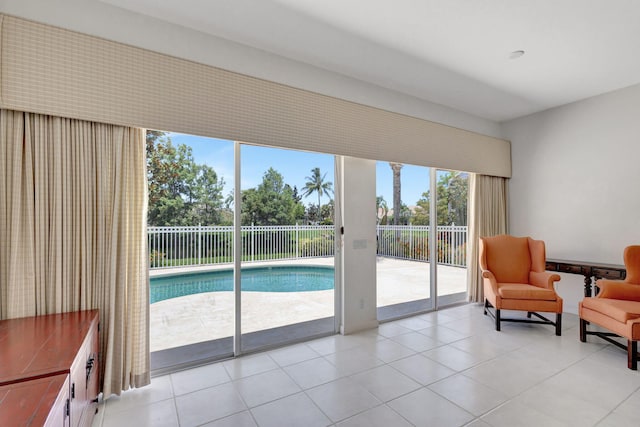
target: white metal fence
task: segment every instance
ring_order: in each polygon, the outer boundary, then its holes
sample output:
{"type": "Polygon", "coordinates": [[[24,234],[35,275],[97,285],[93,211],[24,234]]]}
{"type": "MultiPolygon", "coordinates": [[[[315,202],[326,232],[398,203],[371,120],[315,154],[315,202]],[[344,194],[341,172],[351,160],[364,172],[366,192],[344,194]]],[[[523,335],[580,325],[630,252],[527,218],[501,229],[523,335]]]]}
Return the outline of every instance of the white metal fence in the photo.
{"type": "MultiPolygon", "coordinates": [[[[148,246],[151,268],[156,268],[227,263],[233,262],[233,226],[189,226],[185,227],[148,227],[148,246]]],[[[304,258],[330,256],[334,254],[334,226],[307,226],[294,225],[290,226],[241,226],[242,240],[242,261],[251,261],[304,258]]]]}
{"type": "MultiPolygon", "coordinates": [[[[150,259],[150,268],[157,268],[233,263],[233,226],[188,226],[186,227],[148,227],[148,247],[150,259]]],[[[307,226],[294,225],[290,226],[241,226],[242,240],[242,261],[253,261],[334,256],[335,240],[334,226],[307,226]]],[[[429,226],[387,226],[377,226],[377,253],[381,256],[422,261],[426,262],[430,260],[429,247],[429,226]]],[[[466,248],[467,226],[437,226],[437,261],[442,264],[462,267],[466,266],[466,248]]]]}
{"type": "MultiPolygon", "coordinates": [[[[377,226],[377,252],[379,256],[423,261],[427,262],[432,259],[429,246],[429,236],[430,226],[396,225],[377,226]]],[[[438,226],[436,246],[437,250],[437,262],[441,264],[464,267],[466,266],[466,256],[467,226],[438,226]]]]}

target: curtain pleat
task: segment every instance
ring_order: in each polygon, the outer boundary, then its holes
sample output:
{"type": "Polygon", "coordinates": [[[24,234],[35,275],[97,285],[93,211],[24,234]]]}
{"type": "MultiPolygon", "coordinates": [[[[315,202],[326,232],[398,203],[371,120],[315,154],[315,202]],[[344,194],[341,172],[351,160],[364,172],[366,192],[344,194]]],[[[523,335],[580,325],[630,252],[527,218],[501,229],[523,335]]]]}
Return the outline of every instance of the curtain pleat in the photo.
{"type": "Polygon", "coordinates": [[[144,130],[6,110],[0,110],[0,239],[3,248],[0,257],[0,319],[98,308],[100,312],[101,374],[105,398],[132,387],[139,387],[150,383],[149,344],[149,300],[146,238],[147,192],[144,130]]]}
{"type": "Polygon", "coordinates": [[[35,314],[35,307],[27,307],[25,302],[35,299],[35,293],[30,294],[27,285],[33,281],[34,267],[30,247],[33,238],[30,234],[33,228],[28,225],[29,218],[33,218],[30,204],[24,192],[29,186],[32,164],[30,146],[24,146],[24,117],[0,109],[0,136],[2,140],[2,145],[0,151],[2,170],[0,188],[0,243],[2,247],[0,254],[0,280],[2,280],[0,288],[0,318],[5,318],[16,312],[17,316],[35,314]],[[13,305],[16,305],[22,309],[9,311],[13,305]],[[15,273],[24,267],[24,271],[20,274],[15,273]],[[18,260],[23,260],[23,264],[17,266],[18,260]],[[11,140],[12,144],[4,143],[11,140]],[[21,288],[25,291],[18,292],[21,288]]]}
{"type": "Polygon", "coordinates": [[[468,299],[472,302],[480,302],[484,300],[482,281],[479,266],[478,254],[479,238],[507,233],[507,182],[506,178],[474,174],[470,174],[469,204],[470,208],[468,234],[467,269],[468,299]]]}

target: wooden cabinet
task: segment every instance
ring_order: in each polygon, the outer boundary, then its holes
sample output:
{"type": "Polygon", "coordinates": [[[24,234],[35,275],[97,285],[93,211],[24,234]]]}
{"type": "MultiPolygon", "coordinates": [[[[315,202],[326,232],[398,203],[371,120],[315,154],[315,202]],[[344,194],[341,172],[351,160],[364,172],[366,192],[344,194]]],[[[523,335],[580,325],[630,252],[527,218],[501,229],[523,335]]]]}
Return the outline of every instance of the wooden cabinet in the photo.
{"type": "Polygon", "coordinates": [[[27,425],[67,426],[72,427],[91,426],[96,409],[99,390],[98,310],[91,310],[0,321],[0,426],[27,425]]]}
{"type": "Polygon", "coordinates": [[[59,426],[70,427],[69,404],[69,376],[64,374],[51,376],[0,386],[0,426],[59,426]]]}

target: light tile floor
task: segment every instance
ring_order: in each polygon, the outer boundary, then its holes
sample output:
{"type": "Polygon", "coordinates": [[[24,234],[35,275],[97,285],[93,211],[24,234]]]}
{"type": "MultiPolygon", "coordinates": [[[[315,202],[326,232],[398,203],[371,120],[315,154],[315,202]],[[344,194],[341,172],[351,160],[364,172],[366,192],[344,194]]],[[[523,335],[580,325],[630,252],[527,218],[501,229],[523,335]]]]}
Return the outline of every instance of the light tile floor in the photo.
{"type": "Polygon", "coordinates": [[[586,344],[579,341],[577,316],[564,314],[563,337],[556,337],[550,326],[503,323],[502,332],[495,332],[491,318],[484,316],[479,305],[467,305],[383,324],[379,328],[348,336],[337,335],[154,378],[149,386],[112,397],[102,404],[94,423],[95,427],[128,426],[314,426],[536,426],[640,426],[640,373],[626,369],[626,353],[593,337],[586,344]]]}

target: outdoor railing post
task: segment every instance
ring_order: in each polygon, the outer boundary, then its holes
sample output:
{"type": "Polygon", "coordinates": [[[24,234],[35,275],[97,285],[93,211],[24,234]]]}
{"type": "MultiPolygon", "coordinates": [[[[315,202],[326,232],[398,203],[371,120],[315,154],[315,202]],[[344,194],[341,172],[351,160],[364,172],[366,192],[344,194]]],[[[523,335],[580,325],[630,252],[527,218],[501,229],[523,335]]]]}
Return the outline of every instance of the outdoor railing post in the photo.
{"type": "Polygon", "coordinates": [[[295,257],[296,259],[299,258],[299,226],[297,222],[296,221],[295,234],[295,257]]]}
{"type": "Polygon", "coordinates": [[[250,256],[251,261],[254,261],[255,243],[255,235],[254,224],[253,222],[250,229],[251,241],[251,258],[250,256]]]}
{"type": "Polygon", "coordinates": [[[413,240],[412,225],[410,222],[409,227],[409,259],[415,259],[413,249],[414,245],[413,244],[413,240]]]}
{"type": "MultiPolygon", "coordinates": [[[[168,248],[166,232],[163,231],[161,241],[162,239],[162,241],[161,245],[165,254],[169,254],[168,253],[167,247],[168,248]]],[[[163,266],[171,265],[169,263],[170,261],[167,257],[164,263],[163,261],[163,266]]]]}
{"type": "Polygon", "coordinates": [[[198,252],[198,265],[202,265],[201,248],[202,250],[201,246],[202,228],[200,223],[198,226],[197,242],[198,252]]]}
{"type": "Polygon", "coordinates": [[[450,256],[449,264],[454,265],[455,263],[455,249],[454,251],[455,246],[453,243],[454,237],[453,233],[453,229],[456,223],[452,223],[452,225],[450,228],[449,232],[449,236],[450,256]]]}

